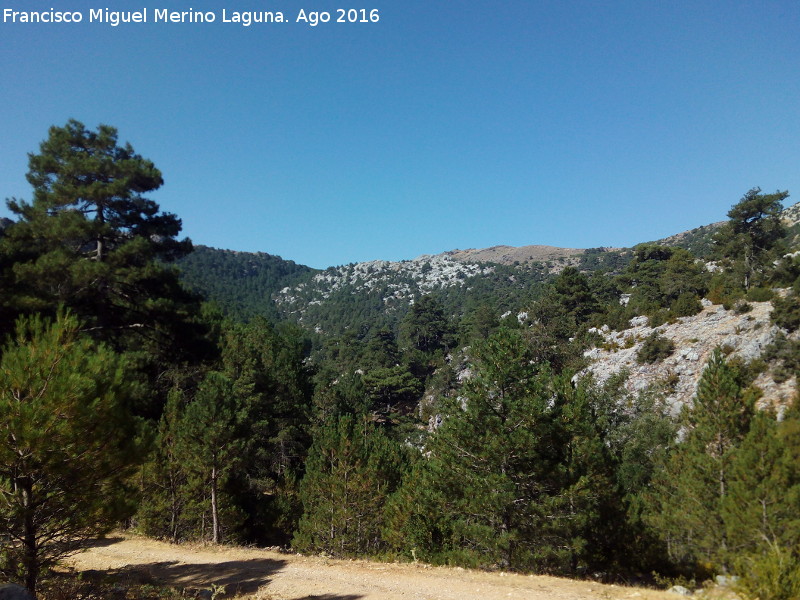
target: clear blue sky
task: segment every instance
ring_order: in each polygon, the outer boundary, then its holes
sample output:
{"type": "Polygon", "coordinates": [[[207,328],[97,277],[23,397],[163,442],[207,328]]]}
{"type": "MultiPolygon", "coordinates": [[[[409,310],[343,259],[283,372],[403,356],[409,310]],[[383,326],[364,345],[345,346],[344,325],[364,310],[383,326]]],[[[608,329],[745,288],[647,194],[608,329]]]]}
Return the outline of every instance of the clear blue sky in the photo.
{"type": "Polygon", "coordinates": [[[536,244],[577,247],[631,245],[718,220],[750,187],[789,190],[791,203],[800,200],[800,2],[790,0],[733,1],[379,0],[350,4],[324,0],[117,0],[105,4],[88,0],[0,0],[0,9],[83,11],[84,23],[43,25],[0,23],[0,197],[30,198],[26,153],[36,151],[49,126],[75,118],[92,127],[104,122],[118,128],[120,137],[162,169],[166,184],[151,197],[183,219],[184,231],[196,243],[239,250],[262,251],[316,267],[373,259],[395,260],[457,248],[536,244]],[[87,22],[90,7],[123,10],[159,9],[215,11],[217,23],[107,25],[87,22]],[[326,24],[313,28],[294,21],[299,9],[332,11],[353,6],[381,11],[378,24],[326,24]],[[221,23],[222,10],[282,10],[292,23],[244,26],[221,23]]]}

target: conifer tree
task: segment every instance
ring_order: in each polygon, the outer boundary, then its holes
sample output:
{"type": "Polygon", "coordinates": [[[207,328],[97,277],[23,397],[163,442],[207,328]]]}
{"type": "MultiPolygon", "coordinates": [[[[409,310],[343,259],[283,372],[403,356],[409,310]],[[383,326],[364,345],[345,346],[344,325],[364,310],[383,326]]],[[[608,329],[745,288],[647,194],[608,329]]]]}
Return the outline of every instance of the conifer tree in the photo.
{"type": "Polygon", "coordinates": [[[569,315],[574,318],[577,325],[585,322],[590,315],[598,310],[598,303],[590,287],[588,277],[573,267],[567,267],[554,279],[553,286],[558,302],[569,315]]]}
{"type": "Polygon", "coordinates": [[[41,143],[39,154],[29,154],[28,180],[33,187],[33,201],[8,200],[8,207],[18,220],[6,229],[0,241],[0,267],[5,271],[0,278],[9,286],[4,288],[2,307],[8,316],[41,312],[53,315],[58,305],[68,306],[81,320],[92,337],[110,343],[117,350],[133,350],[159,354],[162,360],[151,360],[148,368],[155,369],[159,363],[174,363],[179,356],[195,356],[206,348],[192,314],[199,312],[199,300],[181,288],[176,271],[165,264],[192,251],[189,240],[177,241],[182,222],[175,215],[160,212],[157,204],[144,196],[162,186],[162,175],[152,162],[137,154],[129,144],[119,144],[115,128],[102,125],[94,132],[73,119],[63,127],[51,127],[48,138],[41,143]]]}
{"type": "Polygon", "coordinates": [[[184,394],[176,387],[169,392],[165,407],[159,422],[153,449],[141,472],[142,497],[137,508],[136,521],[138,529],[146,535],[163,539],[169,539],[175,543],[195,536],[189,517],[192,503],[203,497],[202,491],[191,485],[188,471],[180,455],[182,449],[180,432],[184,406],[184,394]]]}
{"type": "Polygon", "coordinates": [[[735,570],[740,579],[737,591],[744,597],[777,600],[792,600],[800,596],[800,518],[796,509],[800,502],[800,423],[795,402],[785,413],[779,423],[770,409],[754,415],[749,433],[740,446],[733,464],[733,478],[722,510],[731,547],[735,552],[733,561],[735,570]]]}
{"type": "Polygon", "coordinates": [[[391,330],[384,327],[371,337],[367,344],[367,356],[365,357],[370,366],[381,368],[390,368],[398,365],[400,356],[395,337],[391,330]]]}
{"type": "Polygon", "coordinates": [[[383,367],[372,369],[363,376],[364,385],[369,396],[374,410],[381,413],[388,413],[399,404],[409,406],[417,400],[422,392],[422,384],[403,366],[397,365],[393,367],[383,367]]]}
{"type": "Polygon", "coordinates": [[[547,569],[564,562],[564,538],[557,515],[564,515],[566,499],[558,494],[564,487],[563,459],[564,433],[560,420],[564,397],[552,385],[548,370],[532,364],[530,351],[520,332],[502,329],[473,349],[477,364],[475,376],[465,385],[463,401],[453,400],[447,408],[443,423],[431,437],[427,446],[428,456],[420,461],[392,506],[390,538],[394,544],[403,543],[425,560],[448,561],[483,567],[499,566],[515,569],[547,569]]]}
{"type": "Polygon", "coordinates": [[[307,471],[299,489],[304,511],[293,541],[293,546],[301,550],[322,551],[339,556],[363,555],[376,552],[384,546],[381,533],[384,506],[388,497],[398,487],[404,463],[399,447],[392,441],[364,415],[347,415],[339,417],[322,427],[315,436],[307,463],[307,471]]]}
{"type": "Polygon", "coordinates": [[[299,466],[309,445],[307,427],[309,421],[311,387],[308,371],[304,364],[307,348],[299,328],[287,326],[278,329],[261,317],[247,324],[229,324],[222,336],[222,359],[223,371],[232,382],[247,422],[248,452],[259,454],[250,458],[268,472],[262,472],[261,477],[278,478],[299,466]]]}
{"type": "Polygon", "coordinates": [[[737,370],[727,363],[720,349],[715,349],[701,377],[692,405],[684,407],[683,417],[685,439],[670,459],[664,473],[658,478],[653,512],[649,520],[662,534],[668,543],[671,558],[681,563],[701,561],[724,568],[729,565],[730,545],[723,515],[723,508],[730,493],[735,454],[748,432],[753,413],[754,397],[749,391],[744,390],[737,370]]]}
{"type": "Polygon", "coordinates": [[[208,493],[212,543],[221,543],[223,535],[223,526],[221,515],[227,507],[220,506],[224,487],[232,470],[238,465],[243,445],[240,429],[242,414],[231,380],[219,372],[209,372],[201,383],[194,399],[186,405],[180,424],[180,459],[188,471],[202,483],[208,493]]]}
{"type": "Polygon", "coordinates": [[[126,407],[130,392],[121,359],[108,349],[80,336],[78,321],[74,316],[60,313],[53,324],[37,316],[18,320],[15,338],[4,347],[0,367],[0,535],[3,539],[4,569],[12,577],[21,575],[28,590],[35,591],[42,570],[84,545],[88,539],[107,530],[131,511],[131,496],[126,481],[139,452],[136,429],[126,407]]]}
{"type": "Polygon", "coordinates": [[[752,421],[750,430],[738,449],[732,464],[730,485],[722,506],[722,516],[726,526],[727,537],[731,552],[738,554],[745,554],[764,551],[772,544],[792,546],[800,537],[800,517],[797,513],[796,502],[800,493],[800,466],[789,460],[784,436],[779,435],[779,425],[771,411],[756,411],[752,421]]]}
{"type": "Polygon", "coordinates": [[[417,350],[423,353],[429,354],[446,347],[448,343],[448,337],[451,333],[451,328],[440,302],[430,295],[424,295],[415,302],[401,324],[401,336],[408,348],[417,350]]]}
{"type": "Polygon", "coordinates": [[[752,188],[742,198],[728,213],[729,220],[714,237],[717,257],[724,260],[727,266],[739,279],[740,284],[745,290],[764,281],[770,271],[774,269],[773,261],[779,257],[782,240],[785,235],[785,228],[781,220],[782,203],[789,195],[787,191],[770,194],[763,194],[760,188],[752,188]]]}
{"type": "Polygon", "coordinates": [[[302,476],[305,458],[310,444],[311,383],[309,370],[305,364],[306,348],[305,340],[297,327],[274,327],[264,319],[258,318],[245,325],[229,324],[222,336],[222,369],[232,382],[241,413],[241,464],[230,480],[238,501],[247,514],[246,533],[252,538],[271,543],[288,541],[287,534],[294,528],[301,509],[296,496],[296,483],[302,476]]]}

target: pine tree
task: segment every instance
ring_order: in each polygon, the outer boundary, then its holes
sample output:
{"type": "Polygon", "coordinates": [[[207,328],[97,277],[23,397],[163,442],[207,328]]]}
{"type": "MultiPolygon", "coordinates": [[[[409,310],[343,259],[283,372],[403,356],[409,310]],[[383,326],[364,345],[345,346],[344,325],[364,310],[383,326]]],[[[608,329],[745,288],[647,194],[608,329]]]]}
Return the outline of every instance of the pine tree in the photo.
{"type": "Polygon", "coordinates": [[[788,192],[777,191],[772,194],[762,194],[760,188],[752,188],[742,198],[728,213],[729,220],[714,237],[717,257],[725,261],[727,267],[737,275],[741,286],[745,289],[763,283],[774,268],[773,261],[780,256],[780,251],[785,233],[785,228],[781,220],[782,202],[789,196],[788,192]]]}
{"type": "Polygon", "coordinates": [[[307,463],[307,470],[300,487],[300,496],[305,509],[293,541],[294,548],[306,551],[322,551],[339,556],[362,555],[379,551],[384,545],[381,532],[384,506],[388,497],[398,487],[404,463],[399,447],[366,417],[347,414],[339,417],[321,428],[315,436],[307,463]]]}
{"type": "Polygon", "coordinates": [[[184,407],[184,394],[176,388],[169,391],[165,408],[159,422],[153,450],[142,468],[140,476],[142,491],[142,497],[137,508],[136,523],[139,530],[146,535],[162,539],[169,539],[174,543],[193,537],[193,527],[189,522],[188,515],[192,501],[202,496],[202,491],[191,485],[189,474],[180,456],[181,448],[180,428],[184,407]]]}
{"type": "Polygon", "coordinates": [[[184,466],[207,489],[211,519],[211,541],[216,544],[222,542],[224,526],[220,515],[229,507],[222,507],[223,490],[231,471],[237,467],[244,443],[240,431],[242,413],[231,380],[219,372],[209,372],[201,383],[193,400],[187,404],[181,419],[179,432],[180,440],[179,457],[184,466]]]}
{"type": "Polygon", "coordinates": [[[557,301],[570,316],[579,324],[584,323],[592,313],[598,310],[598,303],[590,287],[588,277],[573,267],[567,267],[554,279],[553,286],[557,301]]]}
{"type": "Polygon", "coordinates": [[[183,357],[194,357],[208,349],[193,315],[199,313],[199,300],[181,288],[176,271],[166,264],[191,251],[191,242],[176,240],[182,223],[175,215],[160,212],[157,204],[143,195],[161,186],[162,175],[152,162],[137,154],[129,144],[119,145],[115,128],[103,125],[93,132],[73,119],[63,127],[52,127],[38,154],[29,155],[28,180],[33,187],[33,201],[9,200],[8,207],[19,220],[6,229],[0,241],[0,278],[5,285],[1,310],[10,316],[40,312],[52,315],[61,304],[71,309],[81,320],[92,337],[110,343],[114,349],[156,354],[144,368],[154,371],[183,357]]]}
{"type": "Polygon", "coordinates": [[[54,324],[35,316],[18,320],[15,338],[4,347],[0,367],[0,536],[4,537],[5,571],[19,571],[28,589],[34,592],[42,570],[83,546],[88,539],[107,530],[131,511],[131,496],[126,482],[139,450],[134,422],[127,412],[126,402],[130,391],[121,359],[108,349],[80,336],[78,321],[74,316],[61,313],[54,324]]]}
{"type": "Polygon", "coordinates": [[[530,351],[520,332],[502,329],[474,348],[475,376],[464,385],[463,400],[453,400],[446,408],[443,423],[430,438],[426,452],[392,504],[389,537],[395,545],[402,544],[423,559],[436,562],[449,561],[472,566],[524,569],[549,569],[564,562],[563,536],[553,516],[564,514],[566,501],[558,495],[564,485],[564,432],[560,420],[564,399],[547,370],[532,363],[530,351]]]}
{"type": "Polygon", "coordinates": [[[722,506],[722,516],[726,526],[727,537],[731,551],[737,554],[760,552],[766,550],[770,544],[783,544],[788,541],[790,548],[800,537],[800,522],[794,502],[800,492],[800,467],[787,459],[788,450],[783,436],[779,435],[779,425],[771,411],[758,411],[753,418],[750,429],[737,451],[732,464],[730,485],[722,506]]]}
{"type": "Polygon", "coordinates": [[[737,370],[727,363],[721,351],[716,348],[703,373],[692,405],[684,407],[683,418],[685,439],[669,460],[665,471],[658,477],[650,521],[667,541],[671,558],[680,563],[690,564],[699,561],[711,566],[728,567],[730,546],[722,509],[729,495],[736,451],[747,434],[753,414],[754,396],[743,388],[737,370]]]}
{"type": "Polygon", "coordinates": [[[401,324],[401,338],[408,348],[414,349],[426,354],[430,354],[447,346],[451,332],[451,326],[444,313],[442,305],[433,296],[425,295],[416,300],[401,324]]]}
{"type": "Polygon", "coordinates": [[[366,359],[370,367],[389,368],[399,365],[399,352],[394,334],[387,328],[382,328],[374,335],[370,339],[367,344],[367,352],[366,359]]]}
{"type": "Polygon", "coordinates": [[[419,399],[423,390],[421,382],[412,375],[405,366],[396,365],[392,367],[381,367],[373,369],[363,375],[363,382],[371,401],[373,410],[380,413],[388,414],[399,405],[411,406],[419,399]]]}
{"type": "Polygon", "coordinates": [[[247,515],[246,532],[251,538],[270,543],[285,543],[299,516],[300,506],[296,498],[296,481],[302,477],[305,458],[310,445],[311,391],[310,373],[305,361],[307,350],[305,339],[297,327],[283,326],[275,327],[260,317],[245,325],[228,325],[222,336],[222,369],[232,382],[241,410],[241,434],[243,442],[240,467],[232,476],[231,486],[247,515]]]}

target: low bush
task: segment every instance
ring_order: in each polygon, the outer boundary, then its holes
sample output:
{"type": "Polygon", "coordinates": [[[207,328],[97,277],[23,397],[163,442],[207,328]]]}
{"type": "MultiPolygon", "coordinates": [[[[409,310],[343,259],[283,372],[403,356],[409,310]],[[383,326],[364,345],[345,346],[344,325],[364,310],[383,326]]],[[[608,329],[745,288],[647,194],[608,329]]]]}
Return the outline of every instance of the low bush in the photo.
{"type": "Polygon", "coordinates": [[[773,310],[770,316],[771,320],[780,327],[790,332],[794,331],[800,327],[800,299],[796,294],[791,294],[784,298],[777,297],[773,301],[773,310]]]}
{"type": "Polygon", "coordinates": [[[766,553],[762,554],[747,556],[738,561],[737,570],[742,574],[736,585],[736,590],[740,596],[748,600],[797,600],[800,596],[800,557],[797,553],[773,544],[766,553]]]}
{"type": "Polygon", "coordinates": [[[696,315],[702,311],[702,304],[700,299],[696,294],[688,292],[680,294],[670,307],[670,312],[677,317],[683,317],[696,315]]]}
{"type": "Polygon", "coordinates": [[[753,302],[763,302],[772,300],[774,296],[774,292],[770,288],[760,287],[754,287],[749,290],[746,295],[746,300],[753,302]]]}
{"type": "Polygon", "coordinates": [[[636,358],[637,362],[641,364],[651,364],[664,359],[671,355],[675,350],[675,345],[673,341],[661,335],[657,332],[654,332],[646,338],[642,346],[637,353],[636,358]]]}

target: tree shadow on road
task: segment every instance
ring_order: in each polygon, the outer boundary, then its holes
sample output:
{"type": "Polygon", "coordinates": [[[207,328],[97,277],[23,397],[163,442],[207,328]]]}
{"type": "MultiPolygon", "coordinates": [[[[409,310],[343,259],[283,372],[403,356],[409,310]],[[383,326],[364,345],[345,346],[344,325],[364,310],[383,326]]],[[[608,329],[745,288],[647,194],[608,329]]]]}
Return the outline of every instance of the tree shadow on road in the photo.
{"type": "Polygon", "coordinates": [[[95,538],[84,542],[83,547],[88,548],[107,547],[123,541],[126,539],[120,536],[109,536],[107,537],[99,538],[95,538]]]}
{"type": "MultiPolygon", "coordinates": [[[[190,562],[166,561],[130,564],[122,567],[99,570],[83,570],[80,575],[90,581],[138,584],[185,590],[191,593],[200,590],[209,590],[213,587],[224,587],[225,592],[218,597],[230,598],[242,594],[251,594],[270,583],[271,577],[288,565],[288,560],[265,558],[254,558],[221,562],[190,562]]],[[[359,600],[365,596],[358,594],[328,594],[324,593],[299,596],[291,600],[359,600]]],[[[125,541],[125,537],[109,537],[90,541],[89,547],[104,547],[125,541]]]]}
{"type": "Polygon", "coordinates": [[[299,597],[292,600],[358,600],[363,597],[362,595],[346,594],[348,595],[332,594],[324,594],[320,595],[311,595],[299,597]]]}
{"type": "MultiPolygon", "coordinates": [[[[207,589],[213,586],[224,586],[226,598],[241,593],[252,593],[270,582],[270,576],[284,567],[287,561],[268,559],[248,559],[214,563],[181,563],[173,561],[146,563],[130,565],[116,569],[110,569],[100,572],[95,570],[92,574],[104,574],[115,579],[123,579],[169,587],[188,589],[207,589]]],[[[350,600],[349,597],[340,600],[350,600]]]]}

